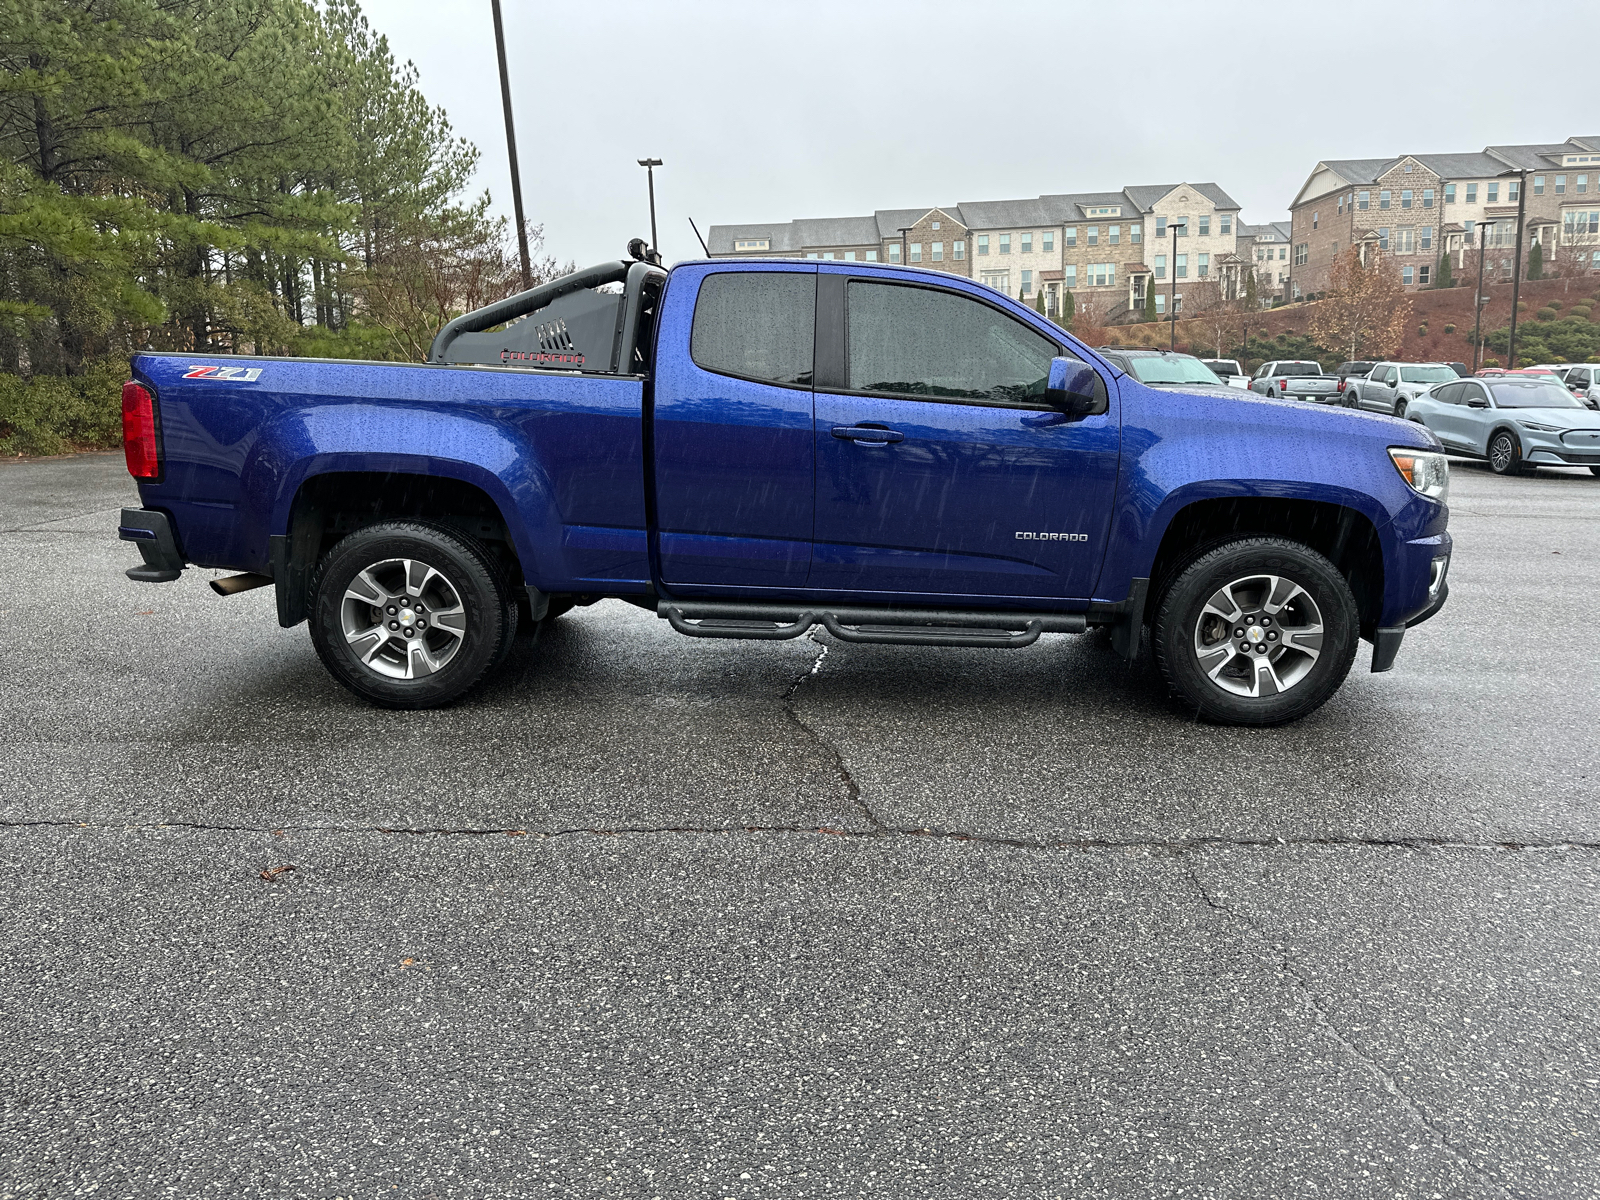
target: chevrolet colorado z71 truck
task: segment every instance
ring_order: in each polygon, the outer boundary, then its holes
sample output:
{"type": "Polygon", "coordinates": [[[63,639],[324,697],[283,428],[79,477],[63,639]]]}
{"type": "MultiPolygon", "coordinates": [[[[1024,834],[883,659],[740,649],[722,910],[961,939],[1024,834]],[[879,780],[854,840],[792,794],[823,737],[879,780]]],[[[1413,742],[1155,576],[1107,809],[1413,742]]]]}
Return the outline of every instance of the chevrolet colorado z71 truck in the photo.
{"type": "Polygon", "coordinates": [[[1376,672],[1390,668],[1405,631],[1445,603],[1447,463],[1433,434],[1414,423],[1250,394],[1145,386],[1035,312],[975,282],[939,272],[862,263],[751,259],[686,262],[666,272],[635,242],[627,259],[572,274],[460,318],[440,330],[425,365],[141,352],[123,394],[126,452],[144,507],[123,510],[119,530],[143,555],[132,579],[173,581],[188,564],[244,572],[212,583],[222,593],[272,583],[282,626],[308,621],[315,648],[337,679],[376,705],[409,708],[446,704],[469,690],[506,655],[516,628],[607,597],[645,607],[691,637],[794,639],[819,624],[842,641],[1013,648],[1056,634],[1109,626],[1114,649],[1132,659],[1145,631],[1163,676],[1195,711],[1219,722],[1269,726],[1312,712],[1340,686],[1364,637],[1376,672]]]}

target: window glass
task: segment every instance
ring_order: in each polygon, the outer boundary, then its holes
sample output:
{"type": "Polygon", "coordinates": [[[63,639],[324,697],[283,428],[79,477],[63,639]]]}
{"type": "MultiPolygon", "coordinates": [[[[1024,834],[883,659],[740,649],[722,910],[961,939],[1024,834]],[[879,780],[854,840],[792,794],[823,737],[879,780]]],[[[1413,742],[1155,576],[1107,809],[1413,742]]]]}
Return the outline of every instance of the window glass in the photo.
{"type": "Polygon", "coordinates": [[[703,281],[697,299],[691,334],[691,360],[706,370],[779,384],[810,386],[812,377],[816,276],[809,272],[729,272],[710,275],[703,281]]]}
{"type": "Polygon", "coordinates": [[[1449,404],[1459,404],[1464,385],[1457,383],[1450,383],[1433,389],[1430,394],[1431,398],[1439,402],[1449,404]]]}
{"type": "Polygon", "coordinates": [[[1425,383],[1436,383],[1449,381],[1457,378],[1453,370],[1447,366],[1408,366],[1400,367],[1400,378],[1402,382],[1425,383]]]}
{"type": "Polygon", "coordinates": [[[852,281],[848,293],[848,386],[850,390],[998,403],[1042,402],[1052,359],[1060,352],[1057,344],[995,309],[963,296],[931,289],[852,281]]]}
{"type": "Polygon", "coordinates": [[[1515,380],[1505,379],[1491,381],[1490,386],[1497,408],[1584,408],[1584,404],[1553,379],[1524,378],[1515,380]]]}

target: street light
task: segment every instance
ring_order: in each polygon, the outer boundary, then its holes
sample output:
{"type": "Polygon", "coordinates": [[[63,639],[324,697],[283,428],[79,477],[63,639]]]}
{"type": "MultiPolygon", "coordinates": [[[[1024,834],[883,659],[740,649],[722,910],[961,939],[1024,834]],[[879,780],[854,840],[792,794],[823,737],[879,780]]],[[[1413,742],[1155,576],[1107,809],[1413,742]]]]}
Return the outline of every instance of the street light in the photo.
{"type": "Polygon", "coordinates": [[[907,241],[906,236],[910,229],[915,227],[899,227],[898,231],[900,235],[902,253],[900,265],[908,265],[907,248],[907,241]]]}
{"type": "Polygon", "coordinates": [[[1486,299],[1482,292],[1487,229],[1495,222],[1480,222],[1479,229],[1480,242],[1477,286],[1475,297],[1474,356],[1473,368],[1475,373],[1480,368],[1481,352],[1481,340],[1480,335],[1482,310],[1486,299]]]}
{"type": "Polygon", "coordinates": [[[1527,170],[1519,170],[1518,201],[1512,299],[1513,303],[1510,321],[1507,368],[1512,370],[1516,364],[1516,333],[1518,304],[1520,296],[1520,282],[1522,271],[1522,245],[1527,177],[1527,170]]]}
{"type": "Polygon", "coordinates": [[[654,158],[637,160],[639,166],[647,168],[651,225],[651,249],[658,252],[656,220],[653,183],[653,168],[664,164],[662,160],[654,158]]]}
{"type": "Polygon", "coordinates": [[[1169,300],[1170,348],[1175,351],[1176,309],[1176,297],[1175,293],[1177,273],[1177,260],[1176,241],[1180,229],[1186,229],[1186,220],[1169,222],[1169,232],[1172,240],[1169,300]]]}

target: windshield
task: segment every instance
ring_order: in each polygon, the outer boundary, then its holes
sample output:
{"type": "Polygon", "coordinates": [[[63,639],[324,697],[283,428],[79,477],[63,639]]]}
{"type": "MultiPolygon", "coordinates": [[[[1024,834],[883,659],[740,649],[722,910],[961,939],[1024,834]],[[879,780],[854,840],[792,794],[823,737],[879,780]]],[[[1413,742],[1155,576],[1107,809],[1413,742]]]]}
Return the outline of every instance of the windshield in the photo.
{"type": "Polygon", "coordinates": [[[1551,380],[1536,378],[1491,380],[1489,384],[1497,406],[1503,408],[1585,408],[1584,404],[1558,383],[1551,380]]]}
{"type": "Polygon", "coordinates": [[[1312,362],[1284,362],[1278,364],[1274,374],[1278,376],[1295,376],[1322,375],[1323,371],[1319,363],[1312,362]]]}
{"type": "Polygon", "coordinates": [[[1134,357],[1129,359],[1132,372],[1139,381],[1149,385],[1194,383],[1222,386],[1222,381],[1200,361],[1192,357],[1176,355],[1134,357]]]}
{"type": "Polygon", "coordinates": [[[1400,377],[1403,382],[1424,383],[1434,383],[1452,381],[1457,378],[1455,372],[1447,366],[1401,366],[1400,377]]]}

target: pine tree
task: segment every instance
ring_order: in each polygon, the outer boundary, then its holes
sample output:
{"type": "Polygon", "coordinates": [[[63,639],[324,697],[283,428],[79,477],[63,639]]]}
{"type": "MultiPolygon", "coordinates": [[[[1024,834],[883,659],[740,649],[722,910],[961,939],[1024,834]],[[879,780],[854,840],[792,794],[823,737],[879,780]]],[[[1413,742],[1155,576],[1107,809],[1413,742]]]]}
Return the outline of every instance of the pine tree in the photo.
{"type": "Polygon", "coordinates": [[[1071,291],[1064,288],[1061,294],[1061,310],[1057,322],[1062,328],[1071,331],[1075,312],[1075,300],[1071,291]]]}
{"type": "Polygon", "coordinates": [[[1146,279],[1143,307],[1144,322],[1156,322],[1158,315],[1156,305],[1156,292],[1153,274],[1146,279]]]}
{"type": "Polygon", "coordinates": [[[1037,292],[1034,307],[1037,312],[1042,315],[1046,315],[1046,302],[1044,289],[1040,288],[1037,292]]]}
{"type": "Polygon", "coordinates": [[[1527,280],[1540,280],[1543,275],[1543,255],[1541,243],[1535,241],[1530,250],[1528,259],[1527,280]]]}
{"type": "Polygon", "coordinates": [[[1448,250],[1440,255],[1435,287],[1442,289],[1454,288],[1452,256],[1448,250]]]}

